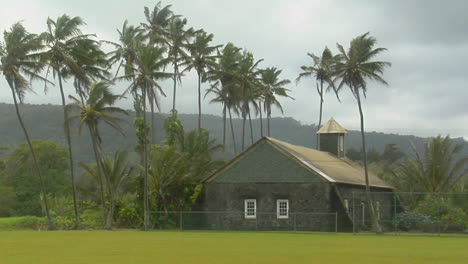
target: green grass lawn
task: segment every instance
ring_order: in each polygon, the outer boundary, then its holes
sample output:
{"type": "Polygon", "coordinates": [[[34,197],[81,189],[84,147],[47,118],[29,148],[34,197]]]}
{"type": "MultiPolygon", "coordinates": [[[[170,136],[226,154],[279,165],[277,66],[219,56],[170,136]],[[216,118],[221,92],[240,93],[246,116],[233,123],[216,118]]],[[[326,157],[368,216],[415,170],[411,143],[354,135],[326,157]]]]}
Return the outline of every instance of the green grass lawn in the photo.
{"type": "Polygon", "coordinates": [[[445,237],[399,236],[387,235],[383,236],[322,233],[289,233],[267,232],[263,233],[231,232],[153,232],[131,231],[62,231],[49,232],[31,231],[0,231],[0,264],[33,263],[37,264],[66,263],[176,263],[303,263],[382,263],[468,263],[468,237],[445,237]]]}

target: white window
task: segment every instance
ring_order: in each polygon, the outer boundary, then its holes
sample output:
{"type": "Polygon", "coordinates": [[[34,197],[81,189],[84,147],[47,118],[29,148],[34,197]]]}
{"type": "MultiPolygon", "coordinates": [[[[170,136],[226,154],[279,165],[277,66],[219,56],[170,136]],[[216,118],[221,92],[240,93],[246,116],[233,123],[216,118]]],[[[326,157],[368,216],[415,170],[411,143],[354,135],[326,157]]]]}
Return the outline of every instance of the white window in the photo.
{"type": "Polygon", "coordinates": [[[347,199],[344,199],[344,206],[346,211],[349,211],[349,203],[347,199]]]}
{"type": "Polygon", "coordinates": [[[287,219],[289,215],[289,201],[286,199],[279,199],[281,200],[277,200],[277,218],[282,219],[287,219]]]}
{"type": "Polygon", "coordinates": [[[245,218],[248,219],[255,219],[256,217],[256,199],[246,199],[245,201],[244,199],[245,214],[245,218]]]}

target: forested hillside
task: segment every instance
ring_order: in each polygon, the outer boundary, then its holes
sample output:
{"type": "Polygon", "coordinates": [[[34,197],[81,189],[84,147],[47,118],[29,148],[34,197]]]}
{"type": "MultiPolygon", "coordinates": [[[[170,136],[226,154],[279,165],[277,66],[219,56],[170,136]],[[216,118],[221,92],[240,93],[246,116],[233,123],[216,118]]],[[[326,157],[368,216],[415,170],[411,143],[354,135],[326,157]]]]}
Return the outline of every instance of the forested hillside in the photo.
{"type": "MultiPolygon", "coordinates": [[[[22,105],[21,109],[26,125],[30,130],[32,138],[53,141],[65,145],[65,139],[63,133],[63,114],[60,106],[52,105],[22,105]]],[[[315,147],[315,125],[303,125],[292,118],[273,118],[271,122],[271,132],[273,137],[295,144],[311,147],[315,147]]],[[[109,152],[119,149],[132,149],[136,141],[133,123],[135,115],[134,111],[129,111],[127,116],[121,117],[126,121],[122,122],[123,135],[105,126],[101,127],[104,149],[109,152]]],[[[411,142],[420,150],[426,139],[421,137],[373,132],[367,132],[368,150],[373,149],[382,152],[386,144],[395,144],[408,155],[412,153],[411,142]]],[[[13,149],[25,140],[20,132],[13,105],[0,103],[0,111],[3,115],[0,119],[0,145],[6,146],[13,149]]],[[[91,143],[85,127],[80,137],[75,123],[73,134],[74,152],[78,161],[87,162],[93,162],[91,143]]],[[[221,116],[203,115],[203,126],[209,130],[212,137],[217,139],[222,144],[223,124],[221,116]]],[[[156,129],[155,136],[156,142],[160,142],[166,137],[163,125],[166,115],[156,114],[156,129]]],[[[346,141],[346,148],[360,149],[360,136],[359,131],[349,131],[346,141]]],[[[187,132],[197,127],[197,116],[189,114],[180,114],[179,116],[187,132]]],[[[241,133],[242,123],[240,119],[234,120],[237,149],[240,150],[241,133]]],[[[226,157],[230,158],[234,156],[230,132],[228,128],[226,157]]],[[[254,120],[254,142],[260,138],[260,120],[254,120]]],[[[464,142],[465,146],[463,151],[464,155],[468,155],[468,144],[464,139],[454,139],[456,143],[464,142]]],[[[246,142],[250,145],[250,134],[247,128],[246,142]]],[[[151,118],[148,113],[148,121],[151,118]]]]}

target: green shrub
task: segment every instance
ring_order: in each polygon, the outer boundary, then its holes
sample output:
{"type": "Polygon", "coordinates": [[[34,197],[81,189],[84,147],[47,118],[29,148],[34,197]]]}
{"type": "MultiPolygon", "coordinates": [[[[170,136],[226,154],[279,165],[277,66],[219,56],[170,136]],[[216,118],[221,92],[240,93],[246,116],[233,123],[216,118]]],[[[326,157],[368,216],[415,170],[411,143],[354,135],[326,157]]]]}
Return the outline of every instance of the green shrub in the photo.
{"type": "Polygon", "coordinates": [[[143,220],[135,207],[131,207],[127,208],[121,208],[117,213],[117,223],[119,227],[126,228],[140,228],[142,225],[143,220]]]}
{"type": "Polygon", "coordinates": [[[103,227],[102,211],[98,210],[86,210],[81,213],[81,223],[83,228],[88,229],[99,229],[103,227]]]}
{"type": "Polygon", "coordinates": [[[71,230],[76,229],[76,225],[74,216],[57,216],[55,219],[55,223],[58,230],[71,230]]]}
{"type": "Polygon", "coordinates": [[[31,216],[25,216],[21,217],[1,218],[0,219],[0,230],[22,230],[27,229],[38,230],[42,230],[47,229],[48,224],[46,219],[41,217],[31,216]]]}

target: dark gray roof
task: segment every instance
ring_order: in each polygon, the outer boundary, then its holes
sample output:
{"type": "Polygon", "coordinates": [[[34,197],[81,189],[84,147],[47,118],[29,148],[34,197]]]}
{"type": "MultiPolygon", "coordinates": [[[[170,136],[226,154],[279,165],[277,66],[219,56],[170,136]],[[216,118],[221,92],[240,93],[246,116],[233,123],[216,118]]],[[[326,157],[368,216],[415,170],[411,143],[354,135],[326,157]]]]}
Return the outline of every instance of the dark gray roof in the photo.
{"type": "MultiPolygon", "coordinates": [[[[211,176],[206,179],[206,182],[266,182],[265,175],[257,174],[253,171],[249,170],[253,161],[249,161],[249,153],[256,151],[264,151],[261,147],[266,142],[288,158],[281,162],[293,163],[297,164],[314,174],[308,174],[301,171],[289,174],[285,179],[284,175],[272,179],[278,182],[311,182],[319,175],[322,179],[332,183],[341,183],[357,185],[365,185],[364,169],[358,164],[346,158],[339,158],[330,153],[300,146],[293,145],[270,137],[264,137],[245,151],[235,158],[224,167],[211,176]],[[243,168],[237,165],[242,159],[246,162],[251,164],[243,168]],[[238,171],[230,175],[230,179],[225,179],[229,169],[238,171]]],[[[392,189],[394,188],[373,174],[369,172],[369,186],[392,189]]],[[[281,169],[281,166],[291,168],[290,164],[277,164],[273,162],[270,166],[275,166],[281,169]]],[[[259,154],[263,155],[272,155],[271,151],[259,154]]]]}

